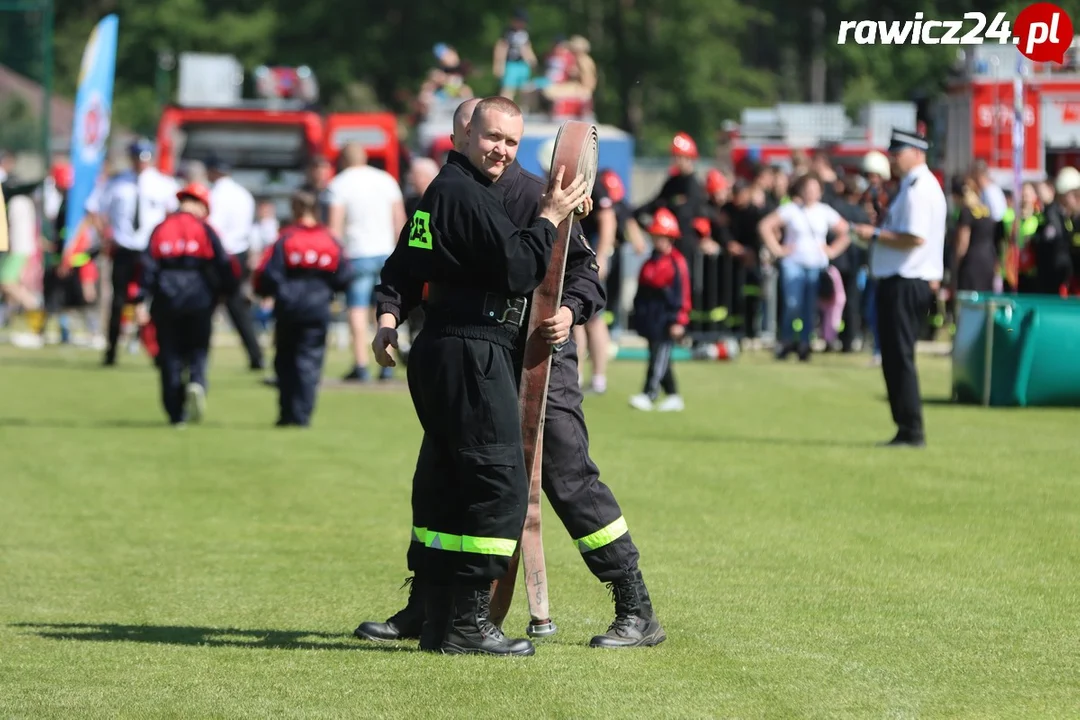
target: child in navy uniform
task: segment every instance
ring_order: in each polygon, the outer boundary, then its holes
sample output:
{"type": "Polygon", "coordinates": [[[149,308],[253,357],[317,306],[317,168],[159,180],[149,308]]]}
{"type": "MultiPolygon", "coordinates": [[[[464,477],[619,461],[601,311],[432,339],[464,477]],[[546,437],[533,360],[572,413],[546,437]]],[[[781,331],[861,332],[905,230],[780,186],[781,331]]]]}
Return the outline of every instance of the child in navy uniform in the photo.
{"type": "Polygon", "coordinates": [[[283,230],[278,241],[266,251],[255,277],[255,290],[259,295],[274,298],[275,338],[276,354],[274,363],[279,391],[279,427],[309,425],[314,407],[317,387],[322,373],[330,314],[330,305],[335,293],[345,291],[353,277],[353,272],[338,243],[325,227],[317,221],[318,199],[313,193],[301,191],[294,194],[291,200],[294,223],[283,230]]]}
{"type": "Polygon", "coordinates": [[[638,410],[682,411],[685,405],[678,392],[671,362],[672,351],[676,342],[685,335],[691,307],[690,276],[685,258],[673,245],[682,236],[677,220],[672,212],[664,207],[655,212],[649,231],[653,244],[653,253],[641,268],[637,293],[634,302],[634,325],[639,335],[646,339],[649,345],[648,371],[644,392],[630,398],[630,405],[638,410]],[[656,404],[661,388],[668,397],[656,404]]]}
{"type": "Polygon", "coordinates": [[[178,192],[179,208],[155,228],[141,257],[135,300],[138,305],[136,311],[140,326],[156,328],[156,339],[159,349],[156,360],[160,371],[162,400],[171,425],[182,428],[187,420],[199,423],[205,412],[207,385],[206,373],[212,330],[212,318],[220,297],[234,291],[240,279],[240,267],[224,250],[216,233],[207,223],[210,207],[210,192],[203,184],[191,183],[178,192]],[[184,372],[188,375],[185,388],[184,372]],[[150,309],[145,308],[149,297],[150,309]]]}

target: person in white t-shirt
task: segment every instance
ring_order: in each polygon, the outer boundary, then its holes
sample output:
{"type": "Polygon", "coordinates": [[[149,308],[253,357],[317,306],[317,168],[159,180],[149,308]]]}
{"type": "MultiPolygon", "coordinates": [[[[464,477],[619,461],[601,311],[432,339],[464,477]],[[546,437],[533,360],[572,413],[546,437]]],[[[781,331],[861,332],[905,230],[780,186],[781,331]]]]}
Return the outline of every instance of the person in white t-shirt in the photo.
{"type": "Polygon", "coordinates": [[[791,187],[792,201],[784,204],[760,221],[758,231],[766,247],[780,262],[783,309],[779,336],[778,359],[785,359],[796,348],[801,361],[807,361],[811,355],[810,338],[816,322],[818,303],[818,287],[821,272],[849,246],[848,224],[833,208],[822,202],[822,184],[815,174],[809,173],[798,178],[791,187]],[[830,231],[836,238],[831,245],[827,241],[830,231]],[[798,329],[799,343],[793,338],[798,329]]]}
{"type": "MultiPolygon", "coordinates": [[[[354,366],[345,376],[345,381],[368,381],[368,326],[371,320],[371,298],[383,265],[393,251],[406,220],[402,190],[394,177],[385,171],[369,166],[365,150],[357,144],[348,144],[341,150],[344,168],[331,182],[329,188],[331,196],[329,226],[330,231],[344,247],[345,253],[357,275],[346,295],[350,328],[353,340],[354,366]]],[[[382,368],[380,379],[392,378],[392,368],[382,368]]]]}

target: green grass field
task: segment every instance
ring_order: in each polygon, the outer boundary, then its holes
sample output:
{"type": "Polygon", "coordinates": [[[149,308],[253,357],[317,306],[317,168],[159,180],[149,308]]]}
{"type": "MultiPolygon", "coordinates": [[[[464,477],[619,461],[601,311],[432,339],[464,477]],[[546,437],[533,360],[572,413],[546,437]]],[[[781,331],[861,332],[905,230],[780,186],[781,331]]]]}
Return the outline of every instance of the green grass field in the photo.
{"type": "MultiPolygon", "coordinates": [[[[924,451],[875,449],[892,431],[880,371],[865,368],[865,358],[818,357],[808,366],[747,356],[732,364],[680,364],[677,369],[689,406],[684,414],[634,414],[625,403],[644,373],[639,364],[615,364],[608,395],[586,399],[595,457],[624,507],[668,641],[654,650],[600,651],[584,645],[612,619],[612,605],[547,507],[545,532],[552,610],[560,631],[527,659],[447,657],[418,653],[411,644],[375,647],[350,636],[359,620],[385,618],[404,601],[404,552],[409,535],[409,483],[420,435],[406,391],[326,389],[310,431],[273,429],[276,395],[245,370],[235,350],[215,351],[207,423],[179,432],[165,428],[154,375],[145,359],[125,356],[113,372],[97,368],[98,354],[75,350],[21,351],[4,347],[0,360],[0,717],[353,718],[1003,718],[1076,716],[1080,711],[1080,453],[1075,410],[992,411],[948,405],[948,361],[921,358],[930,447],[924,451]]],[[[527,617],[520,592],[507,627],[522,631],[527,617]]],[[[327,369],[337,377],[347,364],[336,354],[327,369]]]]}

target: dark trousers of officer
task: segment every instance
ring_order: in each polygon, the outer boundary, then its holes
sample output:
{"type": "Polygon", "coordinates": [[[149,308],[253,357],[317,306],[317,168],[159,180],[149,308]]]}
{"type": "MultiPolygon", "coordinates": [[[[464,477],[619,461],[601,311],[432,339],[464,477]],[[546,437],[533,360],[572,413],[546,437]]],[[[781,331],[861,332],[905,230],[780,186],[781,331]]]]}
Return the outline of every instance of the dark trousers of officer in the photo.
{"type": "Polygon", "coordinates": [[[123,310],[128,301],[128,289],[131,282],[135,279],[141,253],[125,248],[117,246],[112,258],[111,280],[112,288],[111,302],[107,341],[107,358],[114,359],[121,328],[123,310]]]}
{"type": "Polygon", "coordinates": [[[306,323],[295,323],[279,317],[275,323],[275,338],[276,350],[274,365],[279,391],[279,425],[309,425],[315,404],[318,386],[321,376],[324,362],[327,334],[327,324],[322,322],[306,323]]]}
{"type": "Polygon", "coordinates": [[[262,351],[258,343],[253,321],[251,303],[243,291],[243,283],[249,277],[250,273],[247,263],[247,251],[232,256],[240,266],[242,275],[241,282],[235,291],[227,297],[225,305],[229,316],[241,339],[249,359],[252,368],[262,367],[263,362],[262,351]]]}
{"type": "Polygon", "coordinates": [[[677,387],[672,367],[672,353],[674,349],[674,342],[669,339],[653,339],[649,341],[648,367],[644,393],[654,400],[658,397],[661,389],[668,395],[677,395],[677,387]]]}
{"type": "Polygon", "coordinates": [[[877,290],[877,320],[880,335],[882,366],[893,419],[898,427],[898,434],[904,439],[924,439],[921,398],[915,360],[915,345],[929,312],[934,294],[926,281],[893,276],[879,280],[877,290]]]}
{"type": "Polygon", "coordinates": [[[446,335],[427,326],[412,345],[407,375],[410,392],[424,435],[413,480],[414,539],[423,534],[424,548],[409,551],[409,568],[435,585],[453,584],[482,585],[504,576],[524,525],[528,496],[528,481],[525,467],[515,378],[511,350],[493,341],[446,335]]]}
{"type": "Polygon", "coordinates": [[[183,422],[186,383],[196,383],[207,389],[206,370],[211,336],[212,312],[196,312],[187,314],[155,313],[153,318],[156,326],[159,351],[162,400],[171,423],[183,422]],[[185,383],[185,370],[188,374],[185,383]]]}

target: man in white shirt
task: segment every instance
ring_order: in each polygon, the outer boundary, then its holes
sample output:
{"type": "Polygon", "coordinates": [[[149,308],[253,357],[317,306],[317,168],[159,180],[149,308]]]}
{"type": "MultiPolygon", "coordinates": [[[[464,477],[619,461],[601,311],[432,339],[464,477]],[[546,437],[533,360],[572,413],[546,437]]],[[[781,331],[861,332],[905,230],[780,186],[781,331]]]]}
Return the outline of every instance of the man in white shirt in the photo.
{"type": "Polygon", "coordinates": [[[243,287],[250,274],[248,254],[255,218],[256,205],[253,194],[231,177],[229,166],[219,158],[209,158],[205,165],[208,177],[211,182],[211,210],[208,221],[219,237],[224,250],[237,261],[243,274],[236,290],[227,297],[225,306],[229,316],[241,339],[249,359],[249,365],[252,370],[261,370],[264,366],[263,354],[255,332],[251,303],[243,287]]]}
{"type": "Polygon", "coordinates": [[[152,167],[153,147],[147,139],[138,139],[129,146],[132,169],[120,173],[109,180],[100,193],[94,192],[87,201],[86,211],[96,217],[97,226],[111,233],[112,287],[111,307],[104,366],[113,366],[116,360],[116,345],[119,339],[123,309],[128,302],[128,289],[135,276],[141,254],[147,248],[152,230],[178,207],[176,181],[152,167]]]}
{"type": "MultiPolygon", "coordinates": [[[[354,365],[344,380],[364,382],[368,380],[368,328],[371,312],[370,305],[374,286],[379,280],[382,267],[393,250],[406,220],[403,197],[399,184],[389,173],[368,165],[366,153],[360,145],[348,144],[341,150],[344,168],[329,185],[331,199],[329,229],[342,245],[357,275],[347,293],[349,323],[353,341],[354,365]]],[[[392,378],[392,368],[382,368],[380,379],[392,378]]]]}
{"type": "Polygon", "coordinates": [[[898,427],[897,435],[885,445],[892,447],[922,447],[926,443],[915,357],[915,347],[920,330],[928,315],[934,299],[931,283],[941,283],[944,269],[944,241],[947,217],[947,202],[941,186],[926,164],[927,139],[918,133],[893,130],[889,151],[902,178],[898,193],[890,205],[886,219],[881,229],[862,224],[855,227],[859,238],[872,241],[871,274],[878,280],[877,305],[883,371],[894,421],[898,427]]]}

